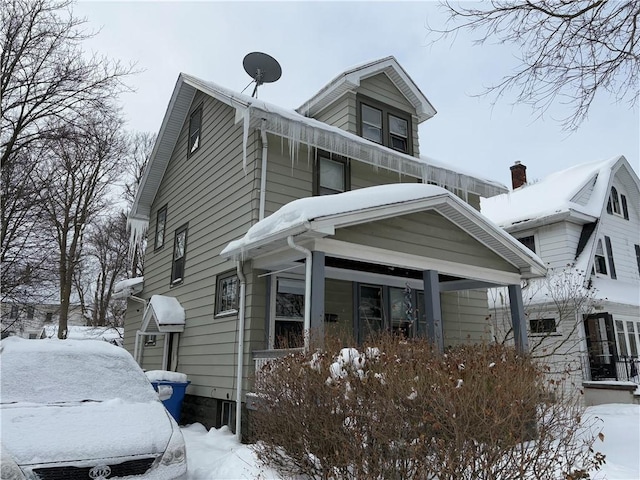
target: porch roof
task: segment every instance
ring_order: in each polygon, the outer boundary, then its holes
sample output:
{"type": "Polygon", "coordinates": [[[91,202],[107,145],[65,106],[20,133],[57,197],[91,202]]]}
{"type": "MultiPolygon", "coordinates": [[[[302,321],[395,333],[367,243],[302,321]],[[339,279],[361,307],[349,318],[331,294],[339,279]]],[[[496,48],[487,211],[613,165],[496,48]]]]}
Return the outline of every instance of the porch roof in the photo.
{"type": "Polygon", "coordinates": [[[287,237],[292,236],[300,240],[326,237],[335,234],[336,229],[428,210],[437,212],[516,268],[524,278],[545,276],[546,269],[540,258],[465,202],[445,189],[434,185],[418,184],[392,184],[364,188],[330,196],[301,198],[283,206],[275,213],[252,226],[242,238],[231,242],[221,253],[223,257],[233,259],[249,259],[280,249],[286,244],[287,237]]]}
{"type": "Polygon", "coordinates": [[[174,297],[159,295],[153,295],[148,304],[143,316],[141,331],[147,333],[159,333],[180,332],[184,331],[185,319],[185,313],[184,309],[178,300],[174,297]]]}

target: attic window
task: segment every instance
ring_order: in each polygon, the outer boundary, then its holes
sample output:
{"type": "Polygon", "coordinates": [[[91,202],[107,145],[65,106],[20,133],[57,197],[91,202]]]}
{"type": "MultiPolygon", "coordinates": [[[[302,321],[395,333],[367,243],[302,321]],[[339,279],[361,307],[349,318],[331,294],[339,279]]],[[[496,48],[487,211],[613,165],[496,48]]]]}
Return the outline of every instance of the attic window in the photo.
{"type": "Polygon", "coordinates": [[[518,238],[518,242],[519,241],[526,247],[534,253],[536,253],[535,244],[535,238],[533,235],[529,236],[518,238]]]}
{"type": "Polygon", "coordinates": [[[202,106],[200,106],[191,113],[189,123],[189,134],[188,153],[188,157],[197,151],[201,144],[201,132],[202,110],[202,106]]]}
{"type": "Polygon", "coordinates": [[[404,153],[412,154],[411,121],[411,116],[407,113],[394,108],[364,96],[358,96],[358,132],[362,137],[374,142],[404,153]]]}
{"type": "Polygon", "coordinates": [[[620,216],[627,220],[629,219],[627,200],[625,195],[619,194],[616,188],[612,185],[607,207],[607,212],[615,215],[620,216]]]}

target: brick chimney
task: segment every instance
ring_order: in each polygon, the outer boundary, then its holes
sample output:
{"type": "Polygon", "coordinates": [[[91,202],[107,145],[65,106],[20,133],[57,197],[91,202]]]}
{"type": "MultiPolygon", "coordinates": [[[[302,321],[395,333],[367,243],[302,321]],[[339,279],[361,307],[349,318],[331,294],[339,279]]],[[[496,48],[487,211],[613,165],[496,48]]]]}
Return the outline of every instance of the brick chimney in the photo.
{"type": "Polygon", "coordinates": [[[510,167],[512,179],[512,186],[513,190],[514,190],[522,186],[527,184],[526,170],[526,166],[520,163],[520,161],[515,161],[514,165],[510,167]]]}

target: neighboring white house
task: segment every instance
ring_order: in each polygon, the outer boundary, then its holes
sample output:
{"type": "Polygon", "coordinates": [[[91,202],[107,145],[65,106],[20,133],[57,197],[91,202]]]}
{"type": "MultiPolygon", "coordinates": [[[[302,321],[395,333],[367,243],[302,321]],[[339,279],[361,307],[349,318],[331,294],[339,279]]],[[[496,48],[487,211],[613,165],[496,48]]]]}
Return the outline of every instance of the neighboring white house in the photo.
{"type": "MultiPolygon", "coordinates": [[[[549,359],[555,370],[571,369],[581,388],[584,381],[638,380],[638,364],[640,342],[640,182],[637,174],[622,155],[607,160],[581,164],[553,174],[539,182],[529,185],[526,180],[526,167],[518,162],[511,167],[514,191],[482,200],[480,211],[539,255],[549,269],[547,279],[528,281],[523,289],[523,299],[528,321],[530,345],[535,354],[549,359]]],[[[496,290],[490,298],[496,331],[501,332],[500,318],[507,308],[503,306],[501,292],[496,290]]]]}
{"type": "MultiPolygon", "coordinates": [[[[1,324],[2,338],[14,335],[30,339],[40,338],[44,327],[48,325],[57,325],[59,318],[60,304],[52,302],[51,303],[41,302],[25,303],[13,302],[2,302],[0,307],[1,315],[0,319],[1,324]]],[[[87,321],[83,315],[81,305],[73,304],[69,306],[68,323],[69,326],[75,326],[86,325],[87,321]]]]}
{"type": "MultiPolygon", "coordinates": [[[[102,326],[85,326],[73,325],[68,327],[67,338],[75,340],[103,340],[118,346],[123,346],[124,328],[120,327],[102,326]]],[[[45,325],[42,330],[38,338],[58,338],[58,325],[45,325]]]]}

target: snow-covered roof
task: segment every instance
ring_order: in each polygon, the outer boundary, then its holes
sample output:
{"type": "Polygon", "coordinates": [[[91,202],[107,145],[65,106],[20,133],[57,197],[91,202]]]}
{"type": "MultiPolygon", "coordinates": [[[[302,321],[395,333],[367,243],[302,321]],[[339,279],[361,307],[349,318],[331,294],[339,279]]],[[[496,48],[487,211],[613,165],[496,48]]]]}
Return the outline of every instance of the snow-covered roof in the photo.
{"type": "Polygon", "coordinates": [[[144,277],[141,276],[123,280],[115,284],[113,294],[113,298],[126,298],[130,296],[141,292],[143,288],[144,277]]]}
{"type": "Polygon", "coordinates": [[[183,332],[185,323],[185,310],[177,299],[173,297],[162,295],[153,295],[150,300],[144,312],[141,330],[145,332],[157,332],[161,333],[174,332],[183,332]]]}
{"type": "Polygon", "coordinates": [[[532,252],[504,231],[493,224],[468,204],[445,189],[434,185],[416,184],[389,184],[364,188],[333,195],[303,198],[290,202],[268,217],[254,224],[242,238],[229,243],[221,253],[223,257],[238,258],[250,258],[253,250],[283,241],[286,237],[303,234],[313,237],[332,235],[337,228],[419,211],[434,210],[451,220],[479,241],[524,273],[539,276],[546,272],[543,262],[532,252]]]}
{"type": "Polygon", "coordinates": [[[181,72],[176,84],[148,164],[143,176],[129,216],[129,222],[134,236],[145,229],[149,218],[150,209],[196,92],[200,91],[236,109],[236,122],[243,123],[243,162],[246,162],[246,149],[250,128],[263,128],[266,132],[289,139],[290,157],[296,158],[299,145],[304,144],[351,158],[382,168],[423,179],[425,183],[430,182],[487,197],[505,192],[507,188],[498,182],[459,172],[427,157],[417,158],[380,145],[339,128],[302,115],[295,111],[277,106],[256,98],[250,97],[181,72]]]}
{"type": "Polygon", "coordinates": [[[631,173],[633,171],[624,156],[620,155],[606,160],[580,164],[552,174],[539,182],[521,187],[509,193],[481,199],[481,212],[497,224],[509,230],[532,225],[533,222],[549,223],[570,217],[576,218],[579,223],[593,222],[600,217],[607,198],[613,173],[624,164],[631,173]]]}
{"type": "Polygon", "coordinates": [[[342,95],[359,87],[362,80],[378,74],[384,73],[412,105],[416,110],[419,122],[423,122],[436,114],[436,110],[398,62],[393,55],[384,58],[355,66],[338,75],[295,111],[307,116],[315,116],[323,109],[342,95]]]}

